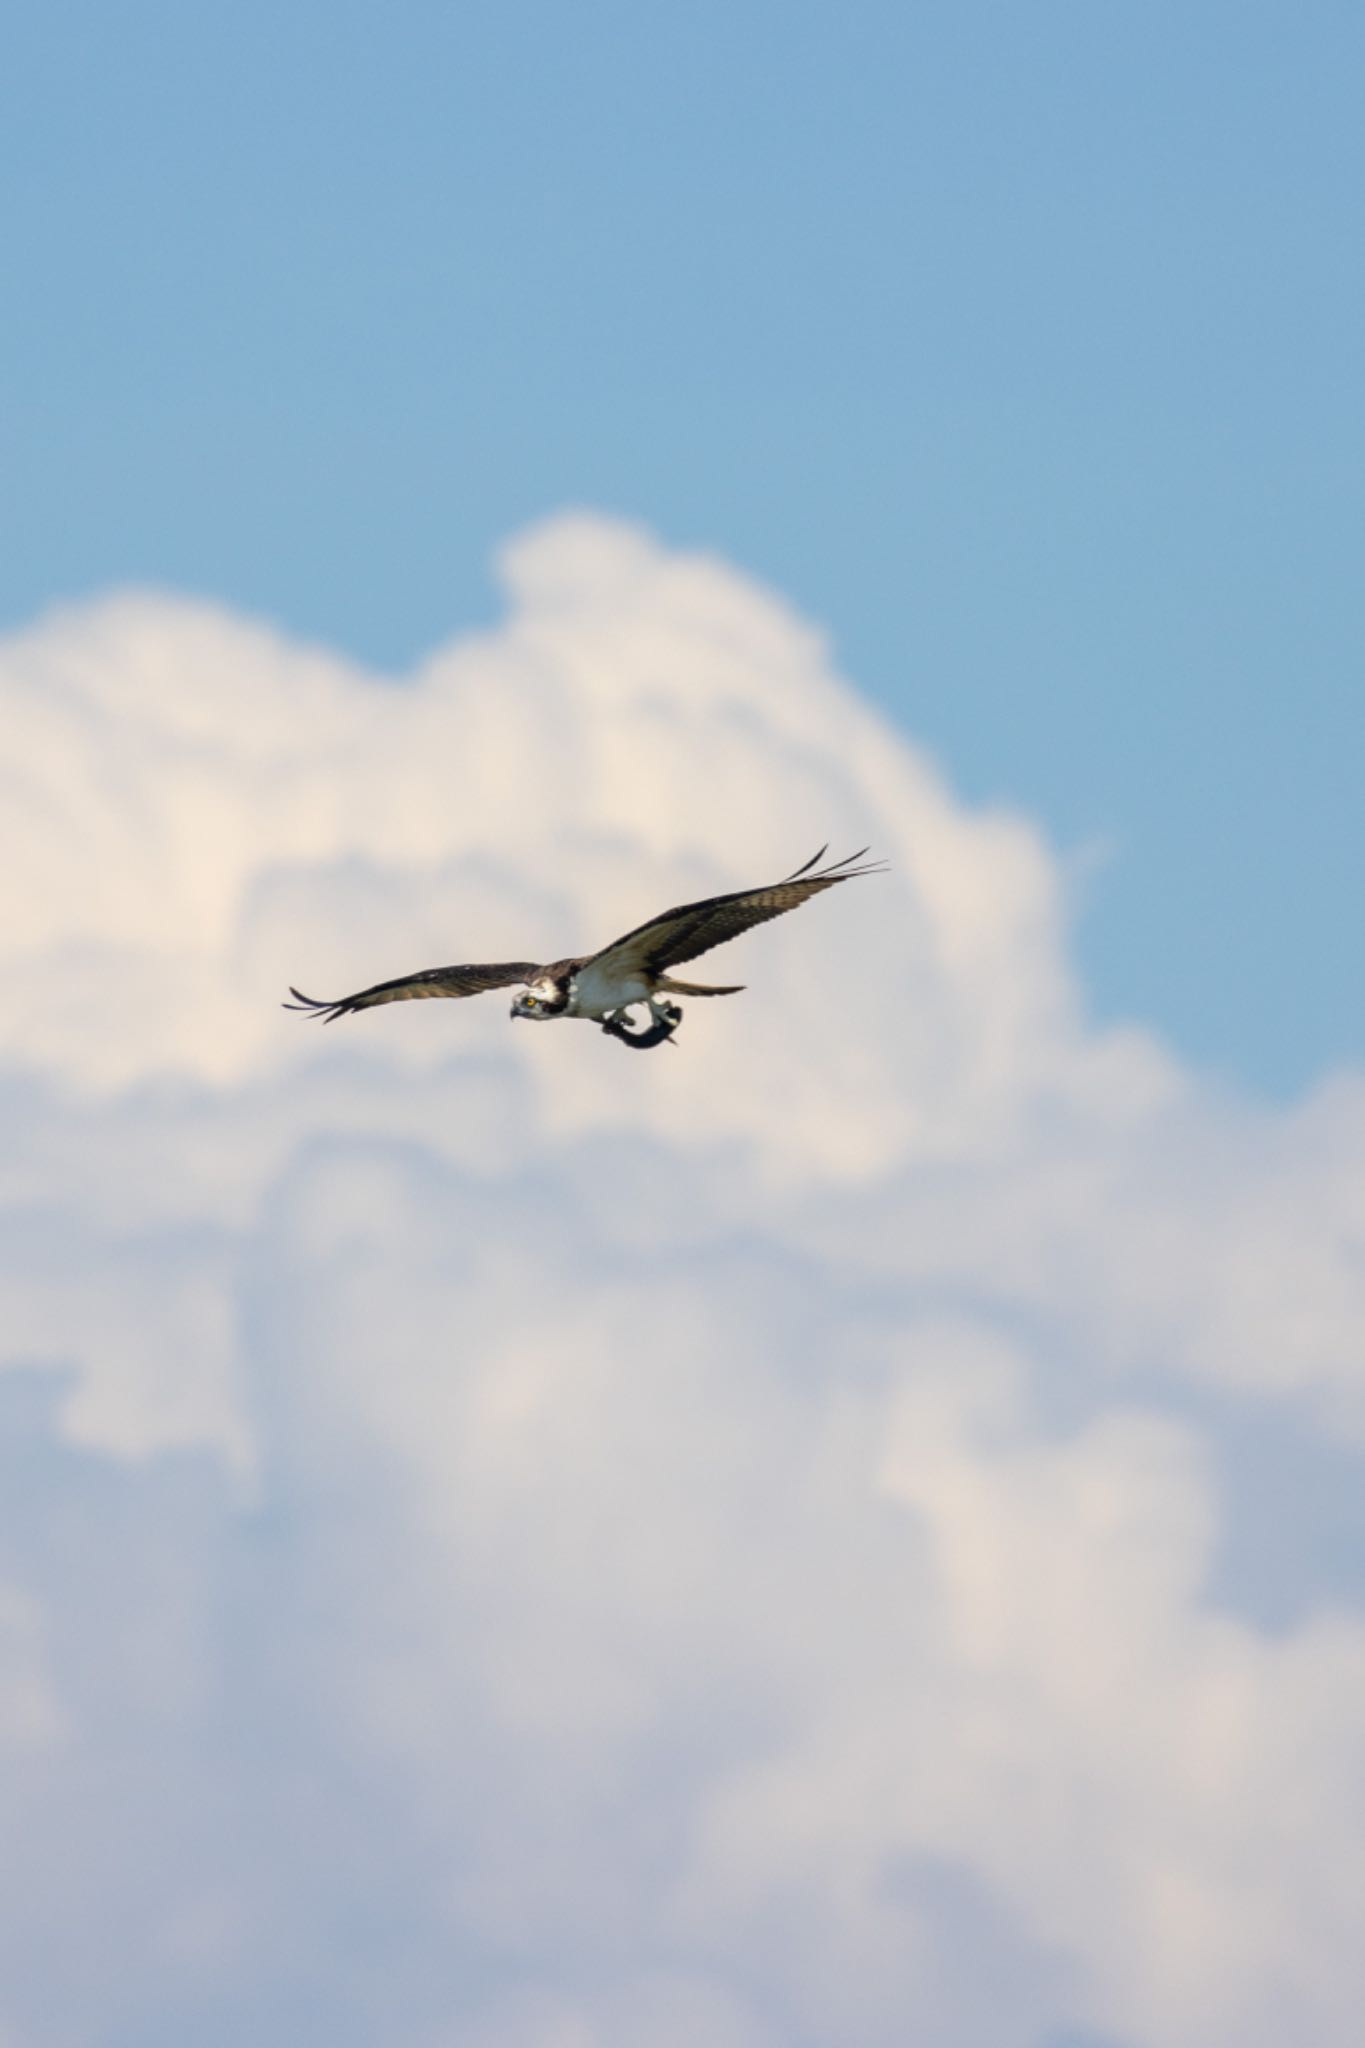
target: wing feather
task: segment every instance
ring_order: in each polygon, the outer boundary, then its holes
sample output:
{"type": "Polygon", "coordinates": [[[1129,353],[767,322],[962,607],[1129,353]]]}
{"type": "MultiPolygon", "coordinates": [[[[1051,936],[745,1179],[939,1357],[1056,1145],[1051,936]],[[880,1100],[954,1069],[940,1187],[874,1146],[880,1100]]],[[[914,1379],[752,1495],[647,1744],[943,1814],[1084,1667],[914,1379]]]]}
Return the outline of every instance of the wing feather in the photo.
{"type": "Polygon", "coordinates": [[[539,972],[538,964],[529,962],[458,965],[428,970],[381,983],[341,999],[326,1001],[307,997],[291,986],[290,993],[296,1001],[282,1005],[288,1009],[306,1011],[329,1022],[374,1006],[408,1000],[442,997],[466,997],[500,987],[519,985],[533,979],[539,972]]]}
{"type": "Polygon", "coordinates": [[[626,934],[594,956],[592,963],[612,972],[642,971],[657,973],[693,959],[758,924],[786,913],[820,892],[857,876],[884,871],[884,862],[862,863],[866,848],[838,862],[819,868],[827,847],[822,849],[783,881],[749,890],[732,892],[668,910],[626,934]]]}

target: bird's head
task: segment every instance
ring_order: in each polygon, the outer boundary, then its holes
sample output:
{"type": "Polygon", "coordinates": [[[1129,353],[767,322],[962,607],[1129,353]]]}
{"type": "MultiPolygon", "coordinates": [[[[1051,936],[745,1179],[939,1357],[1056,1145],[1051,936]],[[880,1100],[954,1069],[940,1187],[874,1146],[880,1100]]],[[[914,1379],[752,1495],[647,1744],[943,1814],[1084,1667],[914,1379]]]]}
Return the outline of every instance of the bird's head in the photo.
{"type": "Polygon", "coordinates": [[[512,1017],[524,1017],[542,1021],[562,1014],[568,1002],[567,992],[556,982],[547,978],[541,978],[520,991],[513,999],[510,1013],[512,1017]]]}

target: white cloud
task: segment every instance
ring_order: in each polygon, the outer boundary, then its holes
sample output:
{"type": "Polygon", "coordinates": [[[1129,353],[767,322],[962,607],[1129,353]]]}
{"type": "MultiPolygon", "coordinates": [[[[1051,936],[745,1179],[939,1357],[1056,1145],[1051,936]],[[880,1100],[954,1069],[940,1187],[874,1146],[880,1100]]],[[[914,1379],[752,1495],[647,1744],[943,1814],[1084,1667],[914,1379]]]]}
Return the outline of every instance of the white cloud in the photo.
{"type": "Polygon", "coordinates": [[[797,1165],[867,1172],[915,1144],[956,1150],[968,1133],[993,1131],[1037,1087],[1094,1088],[1142,1103],[1169,1083],[1156,1050],[1132,1038],[1080,1039],[1060,939],[1056,877],[1036,834],[1022,819],[962,813],[930,768],[829,672],[817,640],[781,606],[717,563],[670,558],[630,532],[583,519],[540,531],[509,552],[508,573],[521,605],[502,632],[451,647],[403,687],[387,687],[204,607],[130,598],[51,622],[9,647],[0,684],[22,752],[23,799],[0,808],[1,944],[18,999],[4,1020],[0,1054],[100,1089],[172,1071],[222,1084],[277,1071],[305,1056],[272,1007],[285,980],[365,978],[414,958],[556,954],[605,939],[676,896],[782,871],[828,836],[841,852],[872,836],[895,876],[847,895],[813,927],[756,934],[744,957],[764,1001],[762,1055],[721,1016],[689,1019],[690,1073],[623,1074],[619,1047],[507,1036],[495,1003],[451,1019],[408,1018],[387,1056],[499,1046],[539,1075],[563,1128],[610,1121],[679,1139],[743,1135],[797,1165]],[[806,1032],[820,1033],[822,1061],[804,1058],[806,1032]]]}
{"type": "Polygon", "coordinates": [[[493,2048],[820,2048],[845,2041],[1041,2048],[1068,2026],[1138,2048],[1257,2048],[1354,2041],[1360,2002],[1365,1622],[1326,1598],[1305,1558],[1295,1619],[1273,1633],[1214,1598],[1238,1448],[1220,1415],[1278,1411],[1341,1457],[1359,1437],[1365,1376],[1365,1086],[1343,1076],[1288,1113],[1228,1101],[1138,1031],[1093,1031],[1071,981],[1059,868],[1024,820],[975,813],[831,671],[823,644],[778,601],[719,563],[670,554],[636,531],[582,517],[545,526],[508,551],[509,620],[396,685],[204,607],[142,596],[49,620],[0,652],[12,785],[0,814],[7,1155],[0,1163],[0,1352],[14,1468],[0,1508],[0,1801],[24,1853],[0,1884],[5,2019],[26,2044],[274,2040],[493,2048]],[[637,1059],[588,1029],[512,1027],[503,1000],[412,1007],[318,1031],[274,1007],[289,979],[328,994],[422,964],[587,945],[686,894],[778,872],[828,837],[888,854],[894,873],[833,894],[735,949],[746,996],[689,1009],[677,1052],[637,1059]]]}

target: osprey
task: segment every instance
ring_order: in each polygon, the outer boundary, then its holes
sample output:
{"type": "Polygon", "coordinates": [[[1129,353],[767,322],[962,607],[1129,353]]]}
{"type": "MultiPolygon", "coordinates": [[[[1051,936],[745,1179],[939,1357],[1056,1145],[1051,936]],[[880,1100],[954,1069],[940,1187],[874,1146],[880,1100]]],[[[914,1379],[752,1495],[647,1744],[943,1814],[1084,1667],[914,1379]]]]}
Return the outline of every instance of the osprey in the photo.
{"type": "Polygon", "coordinates": [[[821,869],[826,847],[781,882],[712,897],[665,911],[594,954],[542,964],[524,961],[442,967],[383,982],[341,999],[321,1002],[290,988],[295,1001],[283,1007],[311,1012],[329,1022],[374,1006],[413,999],[468,996],[499,987],[518,986],[510,1016],[541,1021],[563,1018],[588,1018],[623,1042],[644,1050],[671,1039],[683,1016],[672,996],[710,997],[740,992],[743,985],[713,986],[678,980],[667,972],[757,925],[787,912],[821,891],[858,876],[883,871],[884,862],[860,864],[867,849],[821,869]],[[638,1031],[628,1021],[632,1005],[647,1004],[652,1022],[638,1031]]]}

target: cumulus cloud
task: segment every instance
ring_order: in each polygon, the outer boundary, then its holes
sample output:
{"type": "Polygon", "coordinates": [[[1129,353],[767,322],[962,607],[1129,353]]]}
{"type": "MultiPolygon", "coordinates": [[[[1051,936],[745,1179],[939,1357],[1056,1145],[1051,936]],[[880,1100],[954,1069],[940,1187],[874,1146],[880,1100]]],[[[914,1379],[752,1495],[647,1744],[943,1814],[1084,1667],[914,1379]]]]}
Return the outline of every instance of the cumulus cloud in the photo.
{"type": "Polygon", "coordinates": [[[670,553],[640,531],[583,516],[550,522],[507,550],[505,623],[389,680],[200,604],[131,595],[44,620],[0,651],[8,751],[0,819],[0,1074],[11,1141],[1,1162],[0,1806],[15,1853],[0,1876],[0,2040],[31,2044],[327,2039],[408,2048],[808,2048],[926,2038],[950,2048],[1257,2048],[1354,2041],[1362,1993],[1365,1641],[1356,1582],[1299,1516],[1279,1558],[1273,1627],[1225,1567],[1247,1514],[1246,1420],[1294,1439],[1297,1476],[1355,1460],[1365,1387],[1365,1087],[1342,1075],[1287,1112],[1234,1101],[1138,1029],[1096,1030],[1069,968],[1065,873],[1026,819],[965,809],[933,766],[861,701],[792,610],[719,561],[670,553]],[[325,995],[445,959],[555,954],[600,942],[671,900],[781,873],[825,839],[884,852],[893,868],[748,937],[732,958],[744,997],[689,1008],[677,1052],[636,1059],[588,1028],[510,1026],[503,999],[412,1006],[319,1031],[275,1007],[288,980],[325,995]]]}

